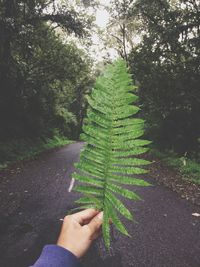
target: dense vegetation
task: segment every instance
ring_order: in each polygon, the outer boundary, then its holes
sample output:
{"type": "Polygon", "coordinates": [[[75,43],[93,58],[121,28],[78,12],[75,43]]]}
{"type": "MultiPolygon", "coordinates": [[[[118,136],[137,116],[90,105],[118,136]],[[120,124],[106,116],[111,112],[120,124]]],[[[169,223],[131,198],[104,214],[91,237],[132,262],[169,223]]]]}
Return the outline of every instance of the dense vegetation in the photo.
{"type": "Polygon", "coordinates": [[[62,133],[73,138],[77,138],[77,129],[79,129],[83,114],[82,109],[84,92],[88,90],[93,80],[91,76],[91,64],[90,60],[85,53],[76,47],[76,45],[68,40],[64,43],[54,29],[60,26],[66,31],[67,37],[71,33],[81,38],[87,35],[89,18],[85,17],[84,19],[73,10],[68,10],[68,7],[63,5],[61,7],[53,5],[54,1],[37,0],[33,1],[15,1],[1,1],[0,8],[0,34],[1,38],[0,47],[0,82],[1,86],[0,101],[0,119],[1,123],[0,132],[1,139],[7,139],[11,138],[51,136],[56,128],[62,133]]]}
{"type": "Polygon", "coordinates": [[[1,162],[7,163],[8,162],[22,159],[35,153],[28,153],[24,148],[31,151],[40,151],[42,148],[60,145],[55,138],[62,139],[66,138],[74,139],[78,138],[84,114],[85,105],[84,94],[91,88],[94,79],[91,73],[91,60],[84,51],[78,49],[74,42],[70,41],[70,34],[82,39],[89,35],[89,28],[93,18],[82,14],[84,10],[82,6],[77,6],[78,11],[66,4],[59,5],[52,1],[41,0],[29,1],[9,1],[5,0],[0,2],[0,83],[1,87],[0,94],[0,148],[1,162]],[[35,144],[36,148],[34,149],[31,143],[35,144]],[[51,139],[51,146],[48,145],[51,139]]]}
{"type": "Polygon", "coordinates": [[[162,148],[166,148],[174,150],[182,154],[187,153],[189,154],[198,153],[200,148],[200,122],[199,118],[200,110],[200,19],[199,15],[200,9],[199,1],[169,1],[164,0],[160,1],[142,1],[138,1],[135,11],[140,18],[145,28],[145,32],[142,43],[133,49],[129,58],[132,70],[136,75],[141,88],[140,92],[141,100],[149,126],[149,132],[156,142],[162,148]]]}
{"type": "MultiPolygon", "coordinates": [[[[96,5],[96,1],[76,1],[76,5],[69,5],[74,1],[34,0],[9,1],[1,0],[0,5],[0,117],[1,124],[0,131],[0,140],[9,143],[11,139],[38,138],[45,142],[46,138],[54,138],[55,132],[71,139],[78,139],[80,133],[86,106],[85,95],[91,89],[95,79],[93,74],[91,58],[72,41],[70,37],[75,36],[87,43],[91,42],[90,36],[94,33],[91,27],[93,18],[87,14],[87,6],[96,5]]],[[[162,151],[166,149],[176,152],[180,157],[185,156],[198,158],[200,150],[200,92],[199,88],[200,78],[200,0],[112,0],[108,10],[110,17],[107,34],[101,32],[101,36],[105,41],[105,48],[114,47],[120,56],[126,60],[138,86],[139,103],[142,108],[140,115],[146,120],[148,138],[162,151]]]]}

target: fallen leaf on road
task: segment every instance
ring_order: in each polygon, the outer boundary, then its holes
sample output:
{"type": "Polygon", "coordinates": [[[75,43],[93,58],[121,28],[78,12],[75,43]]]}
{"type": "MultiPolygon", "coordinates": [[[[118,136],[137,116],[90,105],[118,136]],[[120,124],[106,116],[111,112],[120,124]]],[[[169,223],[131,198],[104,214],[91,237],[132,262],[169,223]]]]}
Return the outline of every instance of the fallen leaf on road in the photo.
{"type": "Polygon", "coordinates": [[[68,192],[71,192],[74,186],[75,180],[76,179],[72,178],[68,189],[68,192]]]}
{"type": "Polygon", "coordinates": [[[200,217],[200,214],[198,213],[192,213],[192,215],[196,217],[200,217]]]}

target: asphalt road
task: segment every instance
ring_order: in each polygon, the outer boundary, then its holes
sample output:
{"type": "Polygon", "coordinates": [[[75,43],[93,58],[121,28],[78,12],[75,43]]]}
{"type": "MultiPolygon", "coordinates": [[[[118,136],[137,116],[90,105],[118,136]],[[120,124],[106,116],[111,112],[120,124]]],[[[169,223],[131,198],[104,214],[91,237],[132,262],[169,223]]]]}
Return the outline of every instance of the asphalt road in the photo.
{"type": "MultiPolygon", "coordinates": [[[[73,170],[73,163],[79,159],[79,153],[82,143],[75,143],[41,155],[37,160],[27,163],[21,168],[13,170],[11,173],[3,173],[0,179],[0,267],[27,267],[34,263],[40,253],[43,246],[50,243],[55,243],[63,218],[67,211],[74,207],[73,202],[78,196],[75,192],[69,193],[68,189],[70,182],[70,174],[73,170]]],[[[138,267],[200,267],[200,217],[196,217],[191,214],[196,213],[200,213],[199,207],[181,198],[174,192],[169,189],[155,183],[152,177],[146,179],[155,185],[147,188],[137,187],[136,190],[142,197],[143,201],[135,203],[125,200],[125,203],[134,214],[138,223],[136,224],[124,221],[132,238],[125,237],[113,230],[112,233],[113,239],[111,251],[109,255],[105,250],[101,239],[97,241],[83,260],[83,266],[92,267],[113,267],[127,267],[131,266],[138,267]]]]}

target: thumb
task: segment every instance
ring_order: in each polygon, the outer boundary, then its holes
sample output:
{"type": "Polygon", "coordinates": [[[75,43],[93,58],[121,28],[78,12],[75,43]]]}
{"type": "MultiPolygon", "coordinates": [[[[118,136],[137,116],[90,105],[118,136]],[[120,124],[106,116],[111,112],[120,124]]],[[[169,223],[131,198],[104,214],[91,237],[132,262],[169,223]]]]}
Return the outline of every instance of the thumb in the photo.
{"type": "Polygon", "coordinates": [[[99,231],[100,228],[103,222],[103,212],[101,212],[93,218],[87,226],[89,227],[92,235],[99,231]]]}

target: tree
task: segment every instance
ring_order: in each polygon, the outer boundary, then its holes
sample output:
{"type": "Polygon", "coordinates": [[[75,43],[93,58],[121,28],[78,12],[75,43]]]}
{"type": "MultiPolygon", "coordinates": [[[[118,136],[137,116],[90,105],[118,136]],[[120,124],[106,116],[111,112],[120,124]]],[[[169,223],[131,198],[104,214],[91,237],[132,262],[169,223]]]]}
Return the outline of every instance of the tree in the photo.
{"type": "Polygon", "coordinates": [[[106,47],[115,48],[120,56],[125,60],[128,61],[128,55],[130,51],[134,46],[136,41],[137,41],[134,37],[138,31],[139,27],[139,23],[138,22],[132,14],[131,11],[134,5],[134,1],[132,0],[112,0],[110,4],[111,5],[107,7],[110,17],[109,23],[108,23],[104,40],[106,47]]]}
{"type": "Polygon", "coordinates": [[[200,48],[199,44],[200,36],[200,26],[199,15],[200,7],[197,1],[185,1],[187,0],[171,1],[166,0],[156,1],[152,0],[147,2],[142,0],[137,0],[133,12],[141,21],[144,29],[141,43],[136,48],[132,49],[129,59],[132,73],[134,73],[139,84],[139,92],[141,103],[143,107],[144,115],[148,122],[149,126],[149,133],[154,140],[160,147],[165,148],[172,149],[180,153],[190,152],[188,153],[199,152],[199,145],[200,127],[198,115],[200,111],[200,93],[199,89],[200,75],[199,63],[200,53],[200,48]]]}
{"type": "Polygon", "coordinates": [[[68,124],[77,122],[76,115],[71,112],[71,102],[75,95],[76,88],[78,87],[83,74],[85,80],[90,79],[90,67],[89,60],[80,49],[70,42],[64,43],[55,32],[55,28],[59,26],[67,30],[68,35],[73,33],[80,37],[87,36],[91,18],[88,16],[83,17],[79,8],[79,14],[75,9],[63,4],[59,6],[53,1],[36,0],[34,1],[10,1],[1,1],[0,6],[0,82],[1,86],[0,99],[0,111],[1,127],[0,134],[1,138],[17,137],[24,136],[40,136],[44,134],[50,134],[53,128],[58,127],[64,133],[69,133],[68,124]]]}

